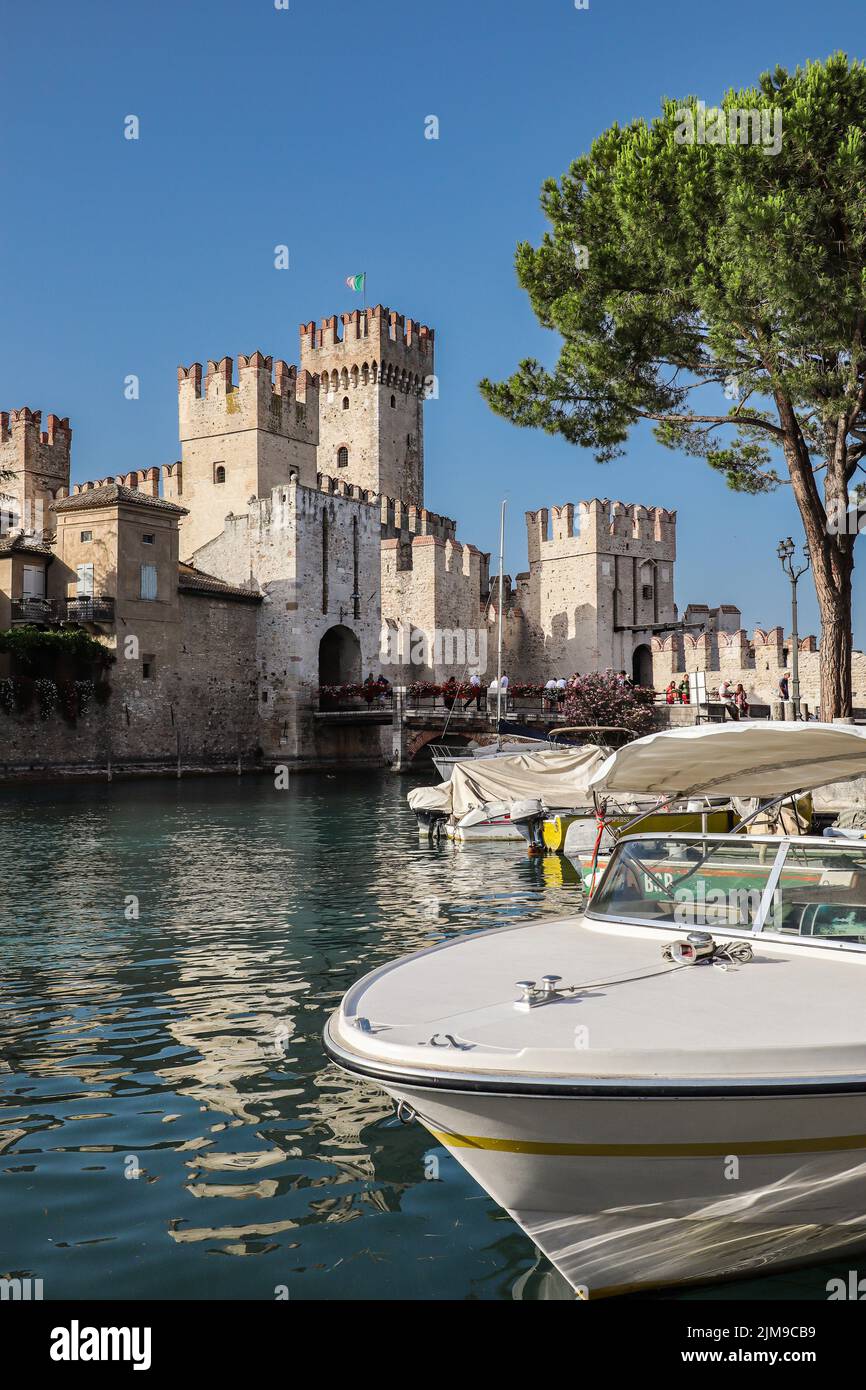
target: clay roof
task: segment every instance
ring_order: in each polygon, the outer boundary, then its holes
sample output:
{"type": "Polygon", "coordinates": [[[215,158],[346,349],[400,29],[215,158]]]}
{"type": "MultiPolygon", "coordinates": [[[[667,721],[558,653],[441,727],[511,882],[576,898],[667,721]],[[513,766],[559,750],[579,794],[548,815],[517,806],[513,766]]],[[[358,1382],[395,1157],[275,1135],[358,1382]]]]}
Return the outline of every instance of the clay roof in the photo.
{"type": "Polygon", "coordinates": [[[51,546],[46,542],[40,542],[19,533],[0,536],[0,556],[15,552],[45,557],[53,554],[51,546]]]}
{"type": "Polygon", "coordinates": [[[178,570],[178,587],[181,592],[191,592],[251,602],[260,602],[263,597],[260,593],[245,587],[234,585],[199,570],[193,565],[179,561],[178,570]]]}
{"type": "Polygon", "coordinates": [[[188,510],[160,497],[153,497],[139,490],[120,484],[113,483],[98,486],[53,502],[50,509],[56,512],[64,512],[98,508],[121,504],[131,504],[180,515],[186,515],[188,510]]]}

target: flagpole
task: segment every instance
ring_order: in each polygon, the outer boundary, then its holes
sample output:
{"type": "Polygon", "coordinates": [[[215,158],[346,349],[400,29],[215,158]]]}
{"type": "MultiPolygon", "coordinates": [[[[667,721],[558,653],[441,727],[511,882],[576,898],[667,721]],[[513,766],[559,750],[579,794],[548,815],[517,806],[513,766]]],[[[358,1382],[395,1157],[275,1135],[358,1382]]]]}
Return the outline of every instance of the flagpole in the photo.
{"type": "Polygon", "coordinates": [[[501,720],[502,694],[502,664],[503,630],[504,536],[506,501],[503,499],[501,506],[500,532],[499,571],[498,600],[498,620],[497,671],[497,746],[501,746],[499,724],[501,720]]]}

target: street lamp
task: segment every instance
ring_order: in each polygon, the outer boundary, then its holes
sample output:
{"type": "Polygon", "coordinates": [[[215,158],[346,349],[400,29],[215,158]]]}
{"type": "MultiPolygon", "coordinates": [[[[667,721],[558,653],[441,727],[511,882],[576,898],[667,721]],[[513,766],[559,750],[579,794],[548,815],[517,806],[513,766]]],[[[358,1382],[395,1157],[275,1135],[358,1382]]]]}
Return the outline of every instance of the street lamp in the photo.
{"type": "Polygon", "coordinates": [[[811,559],[807,543],[803,547],[805,564],[795,570],[793,561],[795,546],[791,537],[779,541],[777,553],[783,569],[791,582],[792,598],[792,641],[791,664],[791,696],[794,706],[794,716],[798,719],[800,710],[798,618],[797,601],[797,584],[800,577],[808,570],[811,559]]]}

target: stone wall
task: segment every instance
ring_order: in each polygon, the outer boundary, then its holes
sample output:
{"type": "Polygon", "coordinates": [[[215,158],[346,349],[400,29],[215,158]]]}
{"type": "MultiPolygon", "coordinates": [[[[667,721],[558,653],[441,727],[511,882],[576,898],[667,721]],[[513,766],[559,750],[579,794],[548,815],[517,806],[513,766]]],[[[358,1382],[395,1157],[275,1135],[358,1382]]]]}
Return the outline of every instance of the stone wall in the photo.
{"type": "Polygon", "coordinates": [[[489,556],[471,546],[433,535],[419,535],[408,541],[389,539],[381,541],[381,572],[383,629],[380,665],[393,683],[400,684],[421,680],[441,681],[452,675],[459,679],[474,669],[489,676],[496,655],[489,650],[484,605],[488,580],[489,556]]]}
{"type": "Polygon", "coordinates": [[[144,677],[140,660],[125,659],[121,642],[116,662],[107,670],[113,693],[105,706],[92,703],[75,725],[68,725],[56,711],[43,721],[35,708],[24,714],[0,715],[0,776],[16,773],[114,771],[173,768],[179,758],[185,769],[234,766],[239,756],[245,768],[258,766],[258,739],[255,671],[251,669],[249,655],[255,646],[257,606],[224,600],[206,595],[184,593],[179,596],[175,655],[144,677]]]}
{"type": "Polygon", "coordinates": [[[313,712],[320,680],[320,645],[328,633],[336,653],[357,664],[345,679],[359,679],[378,667],[381,619],[378,506],[357,496],[325,493],[292,483],[251,504],[245,515],[228,517],[223,533],[197,552],[195,561],[210,573],[236,584],[247,584],[265,595],[258,613],[255,642],[246,650],[258,681],[258,725],[260,742],[267,756],[294,760],[321,755],[320,736],[313,712]]]}
{"type": "MultiPolygon", "coordinates": [[[[733,632],[704,632],[696,637],[689,633],[671,635],[653,640],[653,673],[655,689],[662,691],[672,679],[679,680],[686,674],[705,671],[708,694],[712,696],[722,679],[743,684],[749,699],[754,703],[769,703],[778,698],[778,681],[783,672],[791,672],[792,639],[779,626],[767,631],[758,628],[750,637],[743,628],[733,632]]],[[[815,710],[820,706],[820,659],[815,636],[808,636],[799,641],[799,673],[801,697],[815,710]]],[[[856,651],[852,655],[853,704],[866,707],[866,654],[856,651]]]]}

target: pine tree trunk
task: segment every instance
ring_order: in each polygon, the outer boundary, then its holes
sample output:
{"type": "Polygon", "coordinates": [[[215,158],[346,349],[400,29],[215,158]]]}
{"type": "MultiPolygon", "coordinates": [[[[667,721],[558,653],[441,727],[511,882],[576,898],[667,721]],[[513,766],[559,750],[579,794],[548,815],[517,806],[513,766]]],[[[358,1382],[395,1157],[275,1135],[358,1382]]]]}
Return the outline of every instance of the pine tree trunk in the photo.
{"type": "Polygon", "coordinates": [[[826,537],[824,554],[815,565],[815,585],[821,619],[820,666],[821,719],[828,722],[839,716],[850,716],[852,711],[852,604],[851,595],[853,564],[853,554],[850,546],[843,549],[835,536],[826,537]]]}

